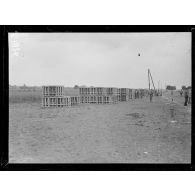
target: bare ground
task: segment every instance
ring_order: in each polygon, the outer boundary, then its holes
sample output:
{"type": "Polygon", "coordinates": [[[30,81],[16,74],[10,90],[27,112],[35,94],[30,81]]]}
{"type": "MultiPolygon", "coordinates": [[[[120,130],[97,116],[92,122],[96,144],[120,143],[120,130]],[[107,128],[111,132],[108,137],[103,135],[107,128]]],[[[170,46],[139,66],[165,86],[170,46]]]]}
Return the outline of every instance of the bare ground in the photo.
{"type": "Polygon", "coordinates": [[[81,105],[69,108],[41,108],[39,103],[26,103],[10,104],[9,109],[9,162],[12,163],[191,163],[191,113],[190,106],[186,107],[183,106],[183,97],[175,96],[174,102],[170,102],[170,95],[165,93],[164,97],[155,97],[152,103],[149,102],[149,98],[145,98],[111,105],[81,105]]]}

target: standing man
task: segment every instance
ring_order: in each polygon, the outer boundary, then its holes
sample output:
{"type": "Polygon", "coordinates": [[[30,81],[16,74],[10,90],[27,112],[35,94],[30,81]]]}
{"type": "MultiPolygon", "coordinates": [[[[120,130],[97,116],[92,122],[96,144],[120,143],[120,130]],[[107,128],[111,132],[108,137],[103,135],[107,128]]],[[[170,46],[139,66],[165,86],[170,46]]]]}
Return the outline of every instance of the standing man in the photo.
{"type": "Polygon", "coordinates": [[[135,92],[135,99],[139,98],[137,96],[137,89],[135,92]]]}
{"type": "Polygon", "coordinates": [[[185,88],[184,95],[185,99],[184,106],[187,106],[188,102],[189,94],[188,95],[188,90],[189,89],[185,88]]]}
{"type": "Polygon", "coordinates": [[[191,104],[191,88],[189,88],[188,91],[188,97],[189,95],[188,100],[188,104],[191,104]]]}
{"type": "Polygon", "coordinates": [[[173,90],[171,90],[171,98],[173,102],[173,90]]]}
{"type": "Polygon", "coordinates": [[[143,97],[143,91],[141,89],[140,94],[141,100],[143,97]]]}
{"type": "Polygon", "coordinates": [[[181,97],[183,93],[182,89],[181,88],[180,95],[181,97]]]}
{"type": "Polygon", "coordinates": [[[149,96],[150,94],[150,102],[152,102],[153,94],[152,90],[151,89],[149,96]]]}

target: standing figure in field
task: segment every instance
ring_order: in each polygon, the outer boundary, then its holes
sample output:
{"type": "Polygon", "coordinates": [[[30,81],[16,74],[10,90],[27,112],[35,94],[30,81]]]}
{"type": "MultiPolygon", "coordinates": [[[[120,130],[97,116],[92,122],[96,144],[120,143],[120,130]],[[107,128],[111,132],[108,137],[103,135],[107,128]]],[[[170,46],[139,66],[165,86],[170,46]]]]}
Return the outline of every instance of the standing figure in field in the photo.
{"type": "Polygon", "coordinates": [[[152,102],[153,94],[152,89],[149,93],[150,97],[150,102],[152,102]]]}
{"type": "Polygon", "coordinates": [[[143,91],[140,91],[140,96],[142,100],[143,97],[143,91]]]}
{"type": "Polygon", "coordinates": [[[180,95],[182,98],[183,91],[184,90],[180,90],[180,95]]]}
{"type": "Polygon", "coordinates": [[[188,89],[188,97],[189,95],[188,100],[188,104],[191,104],[191,89],[188,89]]]}
{"type": "Polygon", "coordinates": [[[186,88],[184,92],[185,102],[184,101],[184,106],[187,106],[188,102],[189,94],[188,93],[188,89],[186,88]]]}
{"type": "Polygon", "coordinates": [[[137,92],[137,97],[139,100],[139,89],[137,92]]]}
{"type": "Polygon", "coordinates": [[[173,102],[173,90],[171,90],[171,98],[173,102]]]}

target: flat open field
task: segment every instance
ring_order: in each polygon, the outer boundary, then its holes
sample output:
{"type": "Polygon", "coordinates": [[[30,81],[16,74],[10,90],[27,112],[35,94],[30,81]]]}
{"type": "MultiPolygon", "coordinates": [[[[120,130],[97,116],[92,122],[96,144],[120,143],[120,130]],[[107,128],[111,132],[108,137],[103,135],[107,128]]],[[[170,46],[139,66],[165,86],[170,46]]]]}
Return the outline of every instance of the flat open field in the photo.
{"type": "Polygon", "coordinates": [[[148,98],[141,99],[109,105],[83,105],[67,108],[41,108],[40,102],[10,103],[9,108],[9,162],[12,163],[191,163],[191,113],[190,106],[186,107],[183,106],[184,98],[178,95],[173,99],[177,102],[170,103],[170,95],[165,93],[162,97],[154,97],[154,101],[150,103],[148,98]]]}

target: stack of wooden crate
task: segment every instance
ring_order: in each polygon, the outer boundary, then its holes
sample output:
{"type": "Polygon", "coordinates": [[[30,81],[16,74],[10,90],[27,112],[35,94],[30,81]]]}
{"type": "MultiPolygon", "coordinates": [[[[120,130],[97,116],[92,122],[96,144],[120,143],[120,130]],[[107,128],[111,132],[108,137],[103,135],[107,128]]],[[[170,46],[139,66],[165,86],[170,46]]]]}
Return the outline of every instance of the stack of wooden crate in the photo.
{"type": "Polygon", "coordinates": [[[67,96],[65,95],[65,91],[64,86],[43,86],[42,89],[42,106],[45,107],[58,107],[69,106],[76,105],[80,103],[80,97],[78,96],[67,96]]]}
{"type": "Polygon", "coordinates": [[[117,92],[118,101],[130,101],[128,100],[132,99],[132,90],[128,88],[119,88],[118,87],[117,92]]]}
{"type": "Polygon", "coordinates": [[[80,89],[79,87],[80,97],[81,103],[103,104],[116,103],[117,101],[117,89],[115,88],[96,87],[95,87],[81,87],[80,89]]]}

